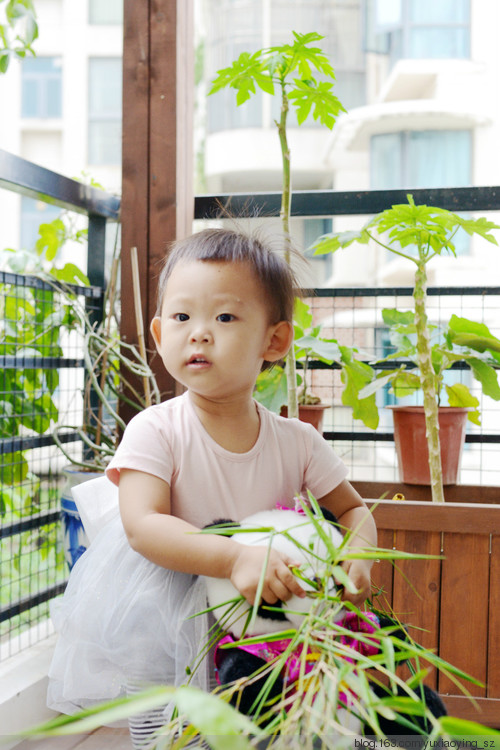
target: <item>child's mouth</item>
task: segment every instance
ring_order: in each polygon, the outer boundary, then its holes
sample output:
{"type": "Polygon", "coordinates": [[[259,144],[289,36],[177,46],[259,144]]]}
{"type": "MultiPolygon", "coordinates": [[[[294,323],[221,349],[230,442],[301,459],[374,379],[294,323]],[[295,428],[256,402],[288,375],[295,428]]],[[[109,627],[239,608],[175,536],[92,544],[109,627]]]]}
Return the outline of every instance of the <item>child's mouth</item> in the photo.
{"type": "Polygon", "coordinates": [[[194,355],[188,360],[187,364],[190,368],[201,369],[209,367],[211,363],[204,357],[198,355],[194,355]]]}

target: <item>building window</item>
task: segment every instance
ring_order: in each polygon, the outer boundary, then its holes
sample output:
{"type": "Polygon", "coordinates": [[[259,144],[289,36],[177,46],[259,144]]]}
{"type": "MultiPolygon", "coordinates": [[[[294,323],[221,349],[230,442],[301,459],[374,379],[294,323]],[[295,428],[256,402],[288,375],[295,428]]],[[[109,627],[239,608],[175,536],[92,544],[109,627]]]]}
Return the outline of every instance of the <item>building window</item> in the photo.
{"type": "MultiPolygon", "coordinates": [[[[371,139],[371,187],[376,190],[395,189],[459,187],[470,186],[472,178],[472,143],[471,132],[467,130],[437,130],[435,131],[407,131],[373,135],[371,139]]],[[[461,229],[454,239],[457,254],[468,253],[470,246],[470,237],[461,229]]]]}
{"type": "Polygon", "coordinates": [[[373,135],[371,139],[371,189],[455,187],[467,186],[471,184],[471,132],[467,130],[435,130],[433,131],[407,131],[373,135]]]}
{"type": "Polygon", "coordinates": [[[122,102],[122,63],[121,58],[90,58],[89,63],[89,165],[116,165],[121,163],[122,102]]]}
{"type": "MultiPolygon", "coordinates": [[[[206,73],[208,82],[212,80],[218,70],[227,66],[243,52],[254,52],[262,47],[278,45],[291,42],[291,29],[303,34],[315,29],[325,37],[319,45],[329,57],[335,69],[336,81],[334,92],[347,109],[365,104],[365,57],[362,43],[361,0],[272,0],[268,0],[263,4],[254,0],[206,0],[207,13],[206,73]]],[[[271,127],[280,114],[279,96],[271,100],[259,90],[242,106],[236,107],[234,90],[224,89],[207,100],[208,129],[210,133],[226,129],[271,127]]],[[[289,112],[289,126],[297,126],[295,106],[289,112]]],[[[307,127],[322,127],[319,122],[309,117],[307,127]]]]}
{"type": "Polygon", "coordinates": [[[89,23],[97,25],[121,25],[123,22],[123,0],[89,0],[89,23]]]}
{"type": "Polygon", "coordinates": [[[62,74],[61,57],[36,57],[24,59],[22,63],[22,98],[21,115],[25,118],[60,118],[62,114],[62,74]]]}
{"type": "Polygon", "coordinates": [[[33,249],[38,238],[39,234],[39,226],[43,223],[50,223],[61,214],[61,208],[22,195],[21,202],[20,244],[23,249],[33,249]]]}
{"type": "Polygon", "coordinates": [[[426,58],[468,58],[470,54],[470,0],[394,0],[366,0],[367,46],[370,51],[388,54],[391,66],[401,58],[419,59],[426,58]]]}

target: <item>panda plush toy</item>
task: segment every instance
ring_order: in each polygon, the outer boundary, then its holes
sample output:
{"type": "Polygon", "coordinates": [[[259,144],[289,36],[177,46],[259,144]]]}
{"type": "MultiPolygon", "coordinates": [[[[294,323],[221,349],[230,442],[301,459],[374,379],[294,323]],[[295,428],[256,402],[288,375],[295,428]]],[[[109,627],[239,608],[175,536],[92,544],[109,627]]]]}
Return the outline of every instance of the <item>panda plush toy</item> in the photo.
{"type": "MultiPolygon", "coordinates": [[[[321,606],[329,609],[330,622],[339,624],[343,634],[340,639],[350,653],[369,657],[380,652],[380,637],[376,634],[393,621],[382,621],[373,612],[356,613],[342,606],[336,584],[331,576],[332,544],[335,549],[342,545],[343,536],[336,519],[328,510],[322,508],[313,521],[304,508],[305,502],[300,498],[293,509],[280,506],[272,510],[258,512],[236,523],[228,519],[220,519],[211,524],[211,532],[231,535],[235,542],[246,545],[271,546],[300,563],[301,586],[310,593],[304,598],[294,596],[285,603],[253,607],[247,603],[228,579],[207,578],[208,603],[223,634],[216,647],[214,656],[217,682],[224,686],[240,681],[240,688],[232,694],[231,701],[242,713],[253,716],[265,685],[267,706],[293,691],[300,671],[301,654],[290,650],[290,638],[277,639],[275,634],[299,628],[314,602],[315,614],[321,617],[321,606]],[[267,662],[275,663],[284,653],[288,654],[280,673],[269,687],[269,672],[264,670],[267,662]],[[322,596],[316,595],[321,587],[322,596]]],[[[400,722],[379,715],[379,727],[386,736],[406,734],[421,734],[430,731],[426,717],[408,716],[403,730],[400,722]]],[[[373,731],[349,710],[339,706],[338,719],[350,733],[372,735],[373,731]]],[[[437,717],[447,714],[445,707],[437,694],[425,685],[420,690],[429,711],[437,717]]],[[[382,697],[388,695],[387,688],[375,683],[371,686],[374,693],[382,697]]],[[[393,627],[391,633],[404,640],[407,636],[401,631],[395,632],[393,627]]],[[[400,695],[406,695],[399,686],[400,695]]]]}

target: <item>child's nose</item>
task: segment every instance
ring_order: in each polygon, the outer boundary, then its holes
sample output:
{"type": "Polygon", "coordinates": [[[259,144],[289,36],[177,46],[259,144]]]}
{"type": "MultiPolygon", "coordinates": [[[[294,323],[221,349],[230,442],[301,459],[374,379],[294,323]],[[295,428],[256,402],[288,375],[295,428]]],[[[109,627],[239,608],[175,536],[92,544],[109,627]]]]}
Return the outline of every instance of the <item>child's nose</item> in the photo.
{"type": "Polygon", "coordinates": [[[208,343],[212,340],[212,336],[209,330],[205,327],[199,326],[192,331],[190,338],[193,343],[208,343]]]}

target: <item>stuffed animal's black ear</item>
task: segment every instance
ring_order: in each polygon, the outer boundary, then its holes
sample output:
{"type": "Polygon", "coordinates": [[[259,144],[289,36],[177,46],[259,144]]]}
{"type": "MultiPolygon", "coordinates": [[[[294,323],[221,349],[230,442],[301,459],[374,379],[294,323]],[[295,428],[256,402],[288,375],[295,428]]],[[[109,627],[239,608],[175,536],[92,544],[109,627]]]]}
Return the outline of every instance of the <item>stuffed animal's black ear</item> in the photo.
{"type": "Polygon", "coordinates": [[[399,622],[392,618],[387,616],[382,613],[377,612],[379,623],[381,628],[391,628],[391,634],[400,640],[404,642],[410,642],[410,640],[407,631],[406,633],[405,625],[399,622]]]}
{"type": "Polygon", "coordinates": [[[231,528],[240,528],[241,524],[230,519],[216,519],[216,520],[205,526],[202,528],[206,529],[214,527],[220,527],[226,537],[232,535],[229,533],[231,528]]]}
{"type": "Polygon", "coordinates": [[[337,518],[331,511],[326,508],[322,506],[320,506],[321,511],[325,520],[334,525],[342,532],[342,529],[341,529],[337,518]]]}

